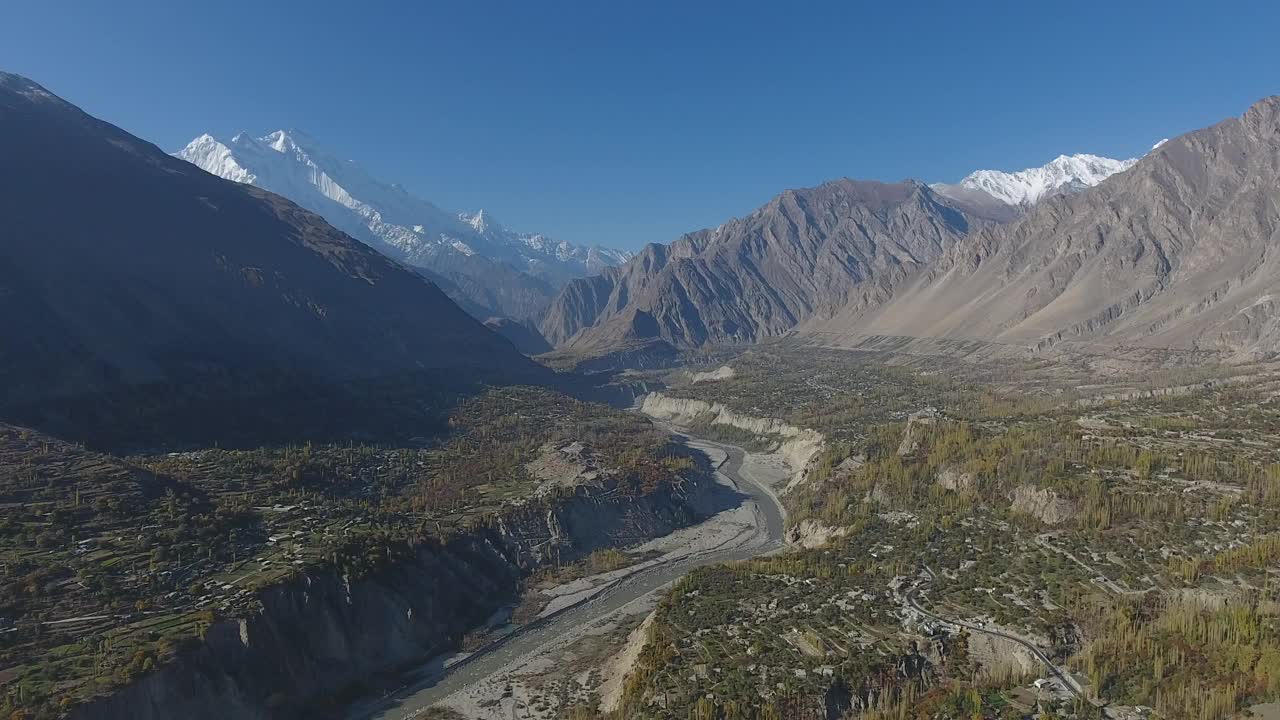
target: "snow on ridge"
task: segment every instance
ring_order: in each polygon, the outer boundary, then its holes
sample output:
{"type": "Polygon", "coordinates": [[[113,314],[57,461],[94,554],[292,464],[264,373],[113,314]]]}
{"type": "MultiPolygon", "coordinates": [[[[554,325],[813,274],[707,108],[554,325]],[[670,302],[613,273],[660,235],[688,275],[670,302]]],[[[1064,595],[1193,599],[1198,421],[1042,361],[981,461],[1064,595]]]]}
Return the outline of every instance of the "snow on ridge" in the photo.
{"type": "Polygon", "coordinates": [[[412,264],[425,265],[441,252],[479,255],[563,280],[592,273],[631,257],[624,251],[581,247],[562,241],[553,241],[543,235],[518,233],[500,226],[483,209],[472,215],[447,213],[428,201],[412,196],[399,186],[374,179],[352,161],[336,159],[305,132],[282,129],[257,138],[240,132],[227,143],[204,133],[174,155],[225,179],[256,185],[286,197],[320,215],[340,230],[412,264]]]}
{"type": "Polygon", "coordinates": [[[980,170],[970,174],[960,181],[958,186],[981,191],[1009,205],[1022,206],[1032,205],[1049,196],[1065,192],[1072,192],[1095,186],[1105,179],[1134,165],[1138,159],[1117,160],[1090,154],[1061,155],[1043,166],[1010,173],[996,170],[980,170]]]}
{"type": "Polygon", "coordinates": [[[194,139],[182,150],[174,154],[189,161],[210,173],[237,182],[248,184],[256,184],[257,176],[237,162],[230,148],[207,133],[194,139]]]}

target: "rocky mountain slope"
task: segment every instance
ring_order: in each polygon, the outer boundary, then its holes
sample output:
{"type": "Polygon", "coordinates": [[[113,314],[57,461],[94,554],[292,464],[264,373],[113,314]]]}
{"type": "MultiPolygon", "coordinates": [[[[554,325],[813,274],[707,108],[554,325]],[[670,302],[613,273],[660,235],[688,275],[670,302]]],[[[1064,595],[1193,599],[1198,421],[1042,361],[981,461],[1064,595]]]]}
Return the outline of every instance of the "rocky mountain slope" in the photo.
{"type": "Polygon", "coordinates": [[[528,321],[522,322],[516,321],[509,318],[491,318],[484,323],[486,327],[510,341],[516,348],[527,355],[537,355],[551,351],[552,347],[542,336],[535,325],[528,321]]]}
{"type": "Polygon", "coordinates": [[[256,185],[281,195],[318,214],[343,231],[408,264],[426,268],[450,279],[464,298],[487,309],[488,313],[521,318],[536,317],[562,283],[625,261],[631,253],[600,247],[582,247],[536,234],[515,232],[502,226],[482,210],[473,214],[451,214],[395,185],[375,179],[353,162],[339,160],[306,134],[296,130],[279,130],[257,139],[243,132],[224,142],[207,134],[197,137],[175,155],[225,179],[256,185]]]}
{"type": "Polygon", "coordinates": [[[715,228],[686,235],[670,245],[649,245],[625,265],[568,284],[552,305],[542,325],[544,337],[557,346],[587,353],[654,342],[680,347],[751,343],[786,334],[800,323],[850,307],[876,305],[888,298],[897,284],[943,254],[970,230],[972,219],[955,204],[919,182],[890,184],[843,179],[808,189],[786,191],[755,212],[715,228]]]}
{"type": "Polygon", "coordinates": [[[1280,275],[1274,246],[1280,238],[1280,97],[1260,101],[1243,116],[1159,144],[1141,159],[1118,161],[1092,156],[1061,157],[1044,167],[1017,173],[977,172],[957,185],[883,184],[845,180],[783,194],[749,216],[684,237],[669,246],[652,245],[623,267],[566,286],[541,325],[545,336],[564,353],[597,356],[658,344],[680,348],[749,343],[792,333],[835,346],[863,345],[871,337],[946,339],[934,349],[942,352],[956,341],[1012,346],[1015,350],[1140,348],[1205,353],[1222,358],[1260,358],[1280,352],[1280,324],[1273,290],[1280,275]]]}
{"type": "Polygon", "coordinates": [[[890,301],[874,308],[845,307],[835,318],[808,327],[829,342],[846,343],[865,335],[971,338],[1043,349],[1065,344],[1114,349],[1129,346],[1212,352],[1239,358],[1273,356],[1280,348],[1280,305],[1275,296],[1280,270],[1280,96],[1255,103],[1244,115],[1163,143],[1129,169],[1084,192],[1043,201],[1015,223],[979,229],[898,290],[890,301]]]}
{"type": "Polygon", "coordinates": [[[108,394],[144,386],[199,387],[270,387],[281,377],[298,383],[365,380],[436,370],[521,375],[535,370],[510,344],[464,313],[430,281],[336,230],[317,216],[270,192],[217,178],[85,113],[26,78],[0,73],[0,208],[5,240],[0,245],[0,317],[6,340],[0,347],[0,408],[27,417],[53,412],[54,400],[108,394]]]}

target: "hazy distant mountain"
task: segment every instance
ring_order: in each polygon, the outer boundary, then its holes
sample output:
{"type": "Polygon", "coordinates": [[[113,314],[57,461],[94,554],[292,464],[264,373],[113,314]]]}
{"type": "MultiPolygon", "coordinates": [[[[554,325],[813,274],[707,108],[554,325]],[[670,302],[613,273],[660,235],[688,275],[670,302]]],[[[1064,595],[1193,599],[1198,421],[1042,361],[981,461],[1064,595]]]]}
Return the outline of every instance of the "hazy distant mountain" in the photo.
{"type": "Polygon", "coordinates": [[[538,317],[557,288],[569,280],[591,274],[630,258],[629,252],[597,247],[582,247],[540,235],[509,231],[482,210],[472,214],[447,212],[393,184],[380,182],[351,161],[339,160],[308,135],[295,130],[280,130],[257,139],[244,132],[225,142],[207,134],[199,136],[175,155],[225,179],[256,185],[282,195],[319,214],[340,229],[396,258],[450,278],[471,303],[487,307],[486,315],[496,313],[522,318],[538,317]]]}
{"type": "Polygon", "coordinates": [[[955,247],[931,267],[898,288],[892,300],[876,308],[846,308],[840,315],[812,328],[834,339],[870,334],[981,339],[1044,348],[1066,343],[1103,347],[1131,346],[1214,351],[1238,357],[1267,357],[1280,352],[1280,206],[1280,96],[1255,103],[1244,115],[1160,144],[1126,171],[1079,193],[1043,200],[1014,223],[980,229],[955,247]]]}
{"type": "Polygon", "coordinates": [[[916,181],[892,184],[843,179],[813,188],[786,191],[753,213],[715,228],[686,235],[670,245],[649,245],[627,263],[595,277],[571,281],[554,301],[542,325],[543,335],[554,344],[590,353],[658,341],[679,347],[750,343],[786,334],[798,324],[816,316],[826,316],[846,306],[873,304],[886,299],[898,282],[942,255],[970,230],[971,219],[953,203],[916,181]]]}
{"type": "MultiPolygon", "coordinates": [[[[64,399],[109,395],[144,386],[180,388],[156,399],[164,403],[218,388],[269,390],[282,378],[299,385],[382,378],[435,370],[490,371],[517,374],[535,371],[511,344],[484,328],[423,277],[331,227],[325,220],[268,191],[219,179],[79,110],[26,78],[0,72],[0,224],[0,325],[6,339],[0,346],[0,409],[40,415],[64,399]]],[[[270,409],[248,405],[239,410],[239,423],[270,409]]]]}

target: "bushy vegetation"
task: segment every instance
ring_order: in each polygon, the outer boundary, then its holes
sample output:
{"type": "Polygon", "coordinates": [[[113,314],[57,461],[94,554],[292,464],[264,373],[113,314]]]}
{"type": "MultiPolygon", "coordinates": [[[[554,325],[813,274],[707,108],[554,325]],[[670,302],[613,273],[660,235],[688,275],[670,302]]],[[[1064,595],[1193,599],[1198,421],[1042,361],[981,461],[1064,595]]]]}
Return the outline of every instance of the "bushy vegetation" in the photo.
{"type": "Polygon", "coordinates": [[[1103,603],[1081,617],[1101,618],[1089,631],[1096,637],[1078,662],[1100,694],[1124,703],[1152,706],[1165,717],[1212,720],[1233,716],[1245,701],[1280,695],[1280,604],[1258,597],[1173,599],[1154,595],[1103,603]]]}
{"type": "MultiPolygon", "coordinates": [[[[132,681],[199,642],[213,621],[257,611],[257,591],[310,573],[334,569],[354,581],[410,558],[419,543],[448,543],[456,536],[492,526],[503,513],[540,512],[575,493],[574,483],[547,486],[527,469],[532,459],[569,443],[578,443],[598,466],[599,491],[639,498],[701,471],[691,456],[640,416],[578,401],[543,388],[497,388],[463,400],[444,421],[445,434],[410,444],[296,444],[243,450],[211,449],[114,458],[20,428],[0,426],[0,573],[0,672],[6,677],[0,711],[25,713],[32,718],[57,717],[62,708],[132,681]]],[[[606,551],[587,559],[592,567],[617,566],[621,560],[606,551]]]]}
{"type": "MultiPolygon", "coordinates": [[[[1077,670],[1085,698],[1058,697],[1057,716],[1097,717],[1099,703],[1149,705],[1162,717],[1190,720],[1230,718],[1247,706],[1280,697],[1280,621],[1274,579],[1280,568],[1280,403],[1276,399],[1277,377],[1270,368],[1212,368],[1104,378],[1054,363],[1000,363],[981,369],[914,358],[891,367],[852,354],[772,348],[732,359],[733,379],[675,386],[670,393],[724,404],[739,413],[776,418],[824,432],[828,442],[810,464],[806,482],[784,497],[792,527],[811,522],[839,531],[825,548],[694,573],[678,586],[661,608],[654,640],[629,691],[629,711],[640,717],[774,717],[786,706],[803,718],[840,688],[864,687],[876,671],[857,667],[849,637],[874,638],[877,657],[901,657],[908,640],[921,637],[921,628],[904,619],[905,595],[889,588],[915,587],[935,613],[1030,638],[1060,664],[1077,670]],[[834,617],[842,632],[830,633],[824,604],[845,597],[834,617]],[[776,602],[778,611],[763,618],[749,611],[776,602]],[[829,677],[813,673],[823,663],[836,668],[829,677]]],[[[878,695],[854,714],[866,718],[1028,717],[1036,711],[1027,677],[988,665],[975,676],[951,644],[947,653],[934,653],[924,682],[878,695]]]]}

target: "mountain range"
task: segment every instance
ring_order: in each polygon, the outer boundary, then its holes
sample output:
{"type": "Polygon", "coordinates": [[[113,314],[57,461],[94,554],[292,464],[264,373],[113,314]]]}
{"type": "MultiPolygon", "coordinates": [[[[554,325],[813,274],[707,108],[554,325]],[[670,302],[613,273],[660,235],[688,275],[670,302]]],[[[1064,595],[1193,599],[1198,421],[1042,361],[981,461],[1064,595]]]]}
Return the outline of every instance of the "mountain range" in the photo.
{"type": "Polygon", "coordinates": [[[255,185],[283,196],[321,216],[342,231],[413,267],[423,268],[447,293],[481,320],[494,316],[536,321],[556,291],[568,281],[626,261],[632,253],[597,246],[583,247],[537,234],[510,231],[482,210],[470,214],[448,212],[400,187],[374,178],[353,161],[338,159],[308,134],[295,130],[281,130],[256,138],[243,132],[225,141],[204,133],[174,155],[224,179],[255,185]]]}
{"type": "Polygon", "coordinates": [[[1012,223],[979,228],[924,271],[902,284],[888,301],[871,308],[847,307],[830,319],[803,329],[843,343],[861,335],[887,334],[914,337],[971,338],[1044,350],[1058,345],[1107,351],[1130,346],[1210,353],[1226,358],[1253,359],[1274,356],[1280,349],[1280,305],[1275,295],[1280,275],[1280,97],[1268,97],[1240,116],[1162,143],[1128,169],[1087,190],[1046,200],[1012,223]]]}
{"type": "Polygon", "coordinates": [[[1280,276],[1275,257],[1280,177],[1280,97],[1261,100],[1241,117],[1161,143],[1140,159],[1118,161],[1089,155],[1061,156],[1042,168],[1016,173],[980,171],[955,184],[880,183],[842,179],[813,188],[788,190],[748,216],[684,236],[669,245],[649,245],[624,265],[568,284],[552,304],[542,324],[543,334],[562,351],[588,356],[661,349],[747,344],[791,334],[829,345],[854,346],[870,337],[938,338],[995,343],[1030,350],[1141,347],[1212,353],[1220,357],[1253,358],[1274,355],[1280,347],[1272,290],[1280,276]]]}
{"type": "Polygon", "coordinates": [[[1222,359],[1268,358],[1280,349],[1275,246],[1280,239],[1280,97],[1265,98],[1240,116],[1159,144],[1140,159],[1118,161],[1086,155],[1059,157],[1042,168],[1015,173],[979,171],[954,184],[841,180],[784,192],[747,216],[645,248],[615,267],[623,257],[510,233],[482,213],[457,216],[368,177],[353,164],[337,162],[291,132],[226,144],[200,137],[184,154],[213,164],[214,175],[80,111],[28,79],[2,73],[0,80],[0,147],[9,161],[0,173],[0,205],[8,239],[0,248],[0,309],[8,342],[0,347],[0,411],[31,424],[76,423],[77,401],[151,389],[153,401],[195,407],[213,395],[229,403],[279,396],[282,382],[299,398],[317,388],[443,373],[491,374],[513,383],[544,377],[522,354],[549,350],[590,358],[756,343],[786,336],[843,348],[885,337],[973,342],[1024,352],[1100,352],[1136,347],[1206,354],[1222,359]],[[478,321],[490,308],[470,298],[519,302],[520,284],[507,285],[501,270],[547,287],[576,273],[543,311],[478,321]],[[309,210],[259,185],[278,186],[335,216],[364,243],[309,210]],[[484,278],[448,269],[473,260],[490,269],[484,278]],[[414,270],[410,258],[430,258],[436,270],[414,270]]]}
{"type": "MultiPolygon", "coordinates": [[[[0,319],[6,339],[0,346],[0,410],[33,424],[76,424],[77,398],[101,398],[153,389],[158,404],[181,403],[194,396],[216,395],[219,403],[245,402],[227,422],[243,424],[253,397],[275,397],[286,384],[299,397],[314,397],[314,388],[439,373],[498,374],[508,378],[535,377],[540,371],[511,345],[465,313],[429,280],[334,228],[317,215],[269,191],[216,177],[76,108],[28,79],[0,72],[0,212],[6,231],[0,249],[0,319]]],[[[206,433],[215,433],[215,421],[195,399],[192,412],[206,433]]],[[[143,413],[134,404],[128,412],[135,418],[143,413]]]]}
{"type": "MultiPolygon", "coordinates": [[[[725,254],[735,232],[753,233],[732,222],[714,232],[728,233],[713,243],[706,232],[689,234],[665,250],[650,245],[645,268],[666,264],[667,257],[694,256],[705,247],[720,257],[675,265],[672,277],[691,272],[689,277],[631,288],[608,279],[633,254],[597,247],[585,248],[506,230],[483,212],[452,214],[395,186],[372,178],[353,162],[338,160],[305,132],[280,130],[256,139],[243,132],[227,142],[202,134],[175,155],[225,179],[257,185],[283,195],[329,219],[336,226],[385,253],[419,268],[468,312],[530,353],[566,341],[581,329],[593,303],[616,307],[619,314],[639,313],[630,319],[615,320],[608,309],[597,316],[608,327],[575,344],[599,348],[647,335],[646,326],[668,325],[656,334],[681,346],[718,342],[750,342],[787,333],[814,315],[830,315],[845,304],[845,290],[876,274],[882,290],[894,275],[882,272],[902,264],[897,273],[930,262],[973,223],[1012,221],[1043,199],[1091,187],[1137,162],[1083,154],[1059,157],[1044,166],[1013,173],[989,170],[976,171],[955,184],[907,185],[930,196],[925,202],[948,208],[950,215],[939,219],[942,236],[920,246],[910,229],[900,239],[893,222],[876,228],[849,218],[865,237],[843,238],[818,251],[826,230],[807,227],[800,237],[769,247],[756,245],[771,261],[759,274],[743,277],[725,254]],[[882,247],[876,235],[903,241],[901,248],[882,247]],[[682,302],[701,307],[699,313],[679,312],[682,302]],[[799,249],[806,242],[825,259],[799,249]],[[557,296],[562,285],[586,277],[557,296]],[[686,326],[684,318],[706,314],[686,326]],[[739,299],[754,305],[740,308],[739,299]]],[[[887,186],[850,181],[825,185],[824,201],[841,202],[843,192],[856,184],[872,196],[887,186]]],[[[795,191],[800,203],[813,191],[795,191]]],[[[767,222],[768,208],[752,216],[767,222]]],[[[890,189],[886,197],[906,196],[890,189]]]]}

